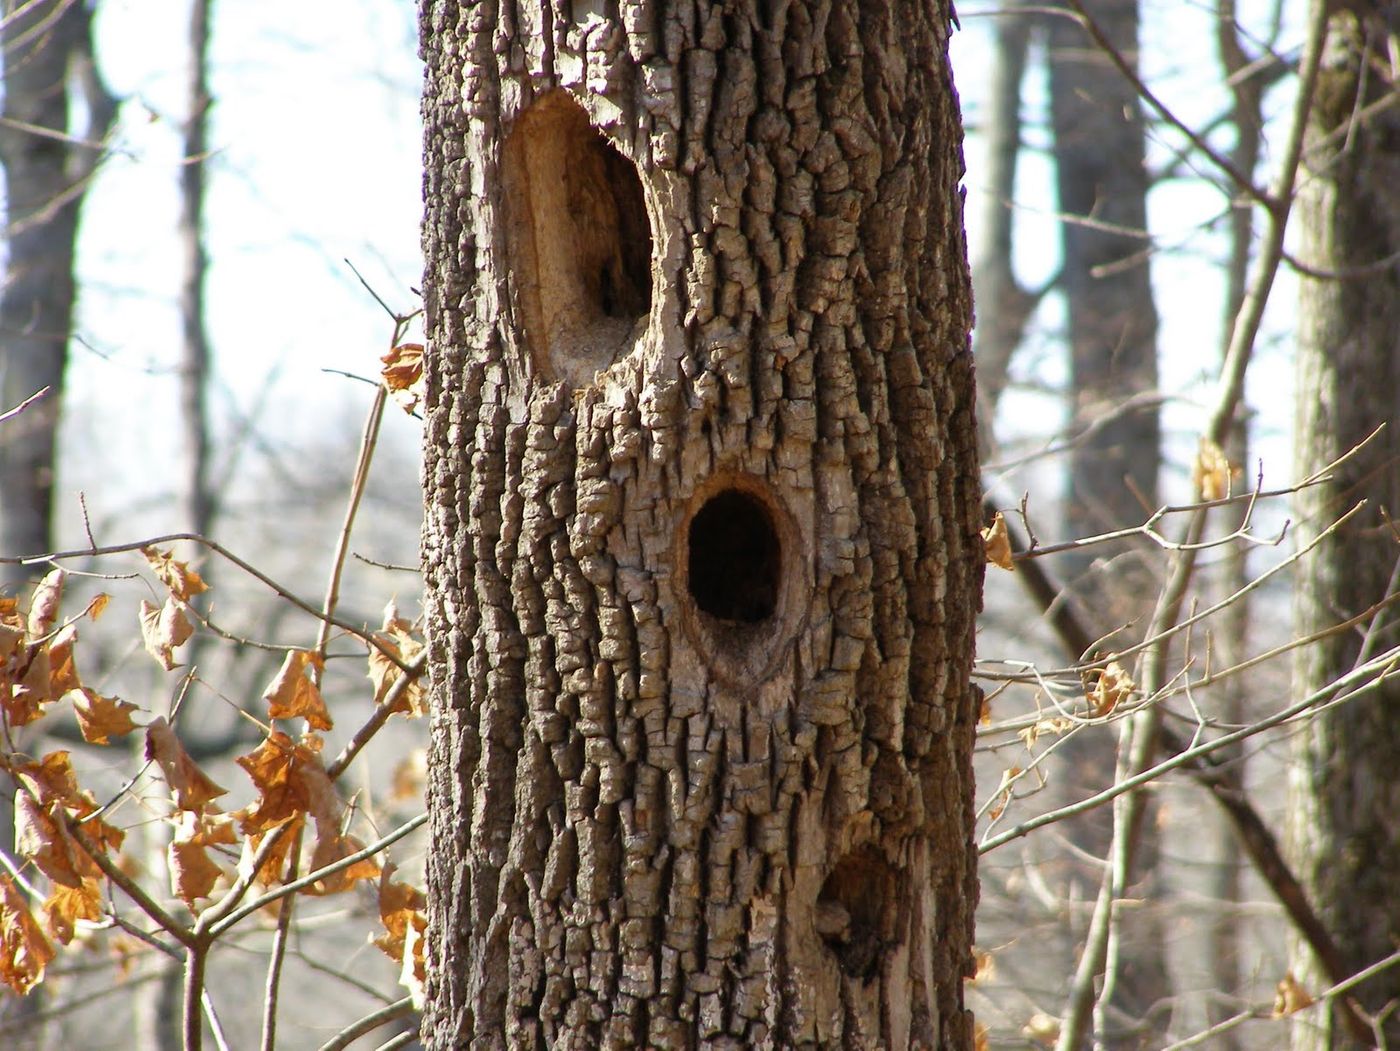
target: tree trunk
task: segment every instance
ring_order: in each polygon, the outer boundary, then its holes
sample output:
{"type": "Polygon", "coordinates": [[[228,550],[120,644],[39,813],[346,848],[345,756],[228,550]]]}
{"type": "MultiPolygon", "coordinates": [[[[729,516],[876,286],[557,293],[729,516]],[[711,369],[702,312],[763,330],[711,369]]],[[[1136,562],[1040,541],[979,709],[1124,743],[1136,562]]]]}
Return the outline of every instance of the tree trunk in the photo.
{"type": "Polygon", "coordinates": [[[971,1017],[963,1006],[976,894],[970,758],[980,700],[968,681],[982,569],[957,104],[947,63],[948,5],[914,0],[796,4],[518,3],[505,10],[433,0],[424,4],[428,373],[424,541],[433,715],[426,1042],[429,1047],[972,1047],[971,1017]]]}
{"type": "MultiPolygon", "coordinates": [[[[1144,123],[1136,90],[1077,21],[1058,15],[1046,19],[1051,111],[1062,236],[1062,281],[1068,318],[1073,432],[1082,433],[1071,449],[1064,522],[1070,536],[1084,537],[1141,523],[1156,498],[1160,453],[1156,352],[1157,321],[1149,267],[1144,123]]],[[[1143,910],[1120,916],[1104,996],[1095,1022],[1096,1046],[1137,1047],[1161,1043],[1171,1001],[1163,924],[1157,912],[1156,842],[1151,836],[1140,847],[1134,896],[1149,902],[1143,910]]],[[[1065,574],[1090,623],[1102,634],[1127,627],[1107,648],[1121,648],[1140,636],[1158,586],[1155,552],[1147,559],[1141,545],[1101,545],[1066,555],[1065,574]]],[[[1060,762],[1074,798],[1100,791],[1114,780],[1117,765],[1112,736],[1103,732],[1082,734],[1068,742],[1060,762]]],[[[1113,46],[1132,63],[1138,51],[1138,0],[1085,0],[1083,7],[1113,46]]],[[[1095,857],[1106,857],[1112,833],[1110,808],[1102,808],[1066,825],[1075,844],[1095,857]]],[[[1087,883],[1097,884],[1103,874],[1096,865],[1086,872],[1087,883]]],[[[1157,825],[1155,800],[1145,827],[1157,825]]]]}
{"type": "Polygon", "coordinates": [[[1013,205],[1022,140],[1021,98],[1034,19],[1019,8],[1022,0],[1007,0],[996,20],[993,63],[988,79],[983,169],[986,198],[983,219],[985,246],[973,269],[978,317],[974,335],[980,422],[984,457],[990,447],[994,414],[1007,384],[1011,362],[1040,297],[1019,284],[1013,263],[1015,214],[1013,205]]]}
{"type": "MultiPolygon", "coordinates": [[[[1297,446],[1299,477],[1305,476],[1356,445],[1381,423],[1387,428],[1360,453],[1330,473],[1330,481],[1300,491],[1298,520],[1304,538],[1319,531],[1356,500],[1366,497],[1374,507],[1319,546],[1297,591],[1295,633],[1301,637],[1356,615],[1395,590],[1397,551],[1394,526],[1400,496],[1400,272],[1395,261],[1400,245],[1400,113],[1392,106],[1356,120],[1358,113],[1396,90],[1388,61],[1377,61],[1400,14],[1400,3],[1337,12],[1330,19],[1328,51],[1314,106],[1301,207],[1303,260],[1320,275],[1301,278],[1297,446]]],[[[1296,735],[1291,834],[1297,870],[1352,973],[1391,954],[1400,941],[1400,839],[1395,818],[1400,811],[1400,690],[1393,679],[1380,690],[1315,715],[1296,735]]],[[[1365,655],[1375,655],[1400,642],[1396,615],[1389,610],[1359,630],[1338,632],[1299,652],[1295,690],[1300,696],[1333,681],[1365,655]]],[[[1353,1046],[1335,1019],[1322,1010],[1300,1014],[1293,1029],[1298,1051],[1353,1046]]],[[[1361,1006],[1373,1012],[1400,999],[1400,968],[1392,967],[1357,990],[1361,1006]]],[[[1297,975],[1314,993],[1328,984],[1308,953],[1297,954],[1297,975]]],[[[1400,1022],[1392,1009],[1385,1033],[1391,1047],[1400,1044],[1400,1022]]]]}
{"type": "MultiPolygon", "coordinates": [[[[5,0],[0,6],[0,60],[4,66],[3,119],[0,124],[0,158],[5,182],[5,270],[0,291],[0,412],[7,411],[47,387],[49,394],[0,426],[0,553],[16,556],[53,550],[52,505],[58,424],[75,298],[74,265],[79,208],[115,114],[115,104],[98,75],[93,56],[90,6],[80,0],[5,0]],[[69,118],[81,106],[85,111],[85,127],[73,129],[69,118]]],[[[40,989],[25,997],[0,999],[0,1021],[32,1020],[11,1046],[20,1051],[45,1046],[45,994],[40,989]]],[[[0,595],[18,595],[43,569],[13,564],[0,566],[0,595]]],[[[13,793],[0,793],[0,849],[9,850],[13,838],[13,793]]]]}
{"type": "Polygon", "coordinates": [[[186,458],[183,489],[188,530],[209,536],[215,512],[215,495],[209,468],[209,417],[207,401],[210,366],[210,350],[205,321],[205,287],[209,260],[204,241],[204,213],[209,112],[213,103],[208,84],[208,52],[213,0],[196,0],[191,4],[186,98],[187,109],[180,174],[180,214],[178,232],[182,258],[179,304],[181,320],[181,361],[179,369],[182,432],[186,458]]]}
{"type": "MultiPolygon", "coordinates": [[[[1090,428],[1071,450],[1065,525],[1073,536],[1086,536],[1140,523],[1147,515],[1142,502],[1155,500],[1159,463],[1160,424],[1155,400],[1132,402],[1133,396],[1152,395],[1157,389],[1156,344],[1157,320],[1150,278],[1146,206],[1148,187],[1143,119],[1135,90],[1077,22],[1064,17],[1047,18],[1051,103],[1058,196],[1062,214],[1062,279],[1068,318],[1074,429],[1090,428]]],[[[1152,580],[1139,561],[1119,560],[1082,585],[1094,621],[1106,629],[1129,622],[1151,609],[1152,580]]],[[[1085,0],[1084,6],[1112,45],[1131,60],[1137,55],[1137,0],[1085,0]]],[[[1100,547],[1069,555],[1073,576],[1089,571],[1089,562],[1123,554],[1126,548],[1100,547]]]]}
{"type": "MultiPolygon", "coordinates": [[[[4,123],[0,125],[0,162],[4,165],[6,197],[6,268],[0,298],[0,412],[10,408],[47,386],[50,395],[0,427],[0,551],[13,555],[41,553],[52,548],[52,495],[55,466],[55,443],[75,293],[73,270],[79,207],[115,113],[115,101],[105,90],[93,64],[90,6],[80,0],[5,1],[3,5],[4,123]],[[69,113],[79,101],[86,109],[86,127],[71,129],[69,113]],[[76,83],[81,96],[76,102],[69,88],[76,83]]],[[[0,585],[18,586],[33,574],[29,566],[0,566],[0,585]]]]}

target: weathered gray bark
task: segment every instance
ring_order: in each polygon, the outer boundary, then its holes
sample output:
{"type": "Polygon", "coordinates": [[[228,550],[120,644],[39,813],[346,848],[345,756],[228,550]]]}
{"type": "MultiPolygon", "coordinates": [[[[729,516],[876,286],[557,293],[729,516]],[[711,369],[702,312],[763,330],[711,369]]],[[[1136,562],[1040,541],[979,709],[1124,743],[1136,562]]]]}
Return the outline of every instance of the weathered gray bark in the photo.
{"type": "Polygon", "coordinates": [[[800,4],[623,2],[619,6],[522,3],[503,9],[436,0],[424,4],[428,370],[424,537],[433,714],[428,1005],[423,1033],[429,1047],[971,1047],[971,1020],[962,1004],[976,894],[970,756],[979,701],[968,680],[981,573],[967,272],[961,226],[959,123],[947,60],[948,7],[916,0],[800,4]]]}
{"type": "MultiPolygon", "coordinates": [[[[5,170],[7,260],[0,298],[0,411],[10,408],[47,386],[51,394],[0,429],[0,551],[13,555],[50,551],[56,435],[75,297],[73,267],[79,208],[115,113],[115,100],[106,92],[93,63],[90,5],[79,0],[4,1],[0,42],[4,66],[4,120],[0,124],[0,160],[5,170]],[[87,110],[85,127],[70,127],[70,110],[81,104],[87,110]]],[[[32,576],[29,566],[0,566],[0,587],[19,584],[32,576]]]]}
{"type": "MultiPolygon", "coordinates": [[[[1328,57],[1315,102],[1301,208],[1303,261],[1327,275],[1301,279],[1297,443],[1298,472],[1309,473],[1351,448],[1382,423],[1387,427],[1366,449],[1333,472],[1329,484],[1304,489],[1299,496],[1299,527],[1305,537],[1324,528],[1342,510],[1364,496],[1377,508],[1321,544],[1297,590],[1295,633],[1304,636],[1362,612],[1394,589],[1397,554],[1393,523],[1400,495],[1400,251],[1400,113],[1393,105],[1357,121],[1356,112],[1396,91],[1389,62],[1379,58],[1400,14],[1400,3],[1391,1],[1357,12],[1341,10],[1331,17],[1328,57]]],[[[1400,942],[1400,772],[1400,690],[1393,681],[1376,693],[1318,714],[1299,731],[1292,778],[1291,837],[1297,869],[1352,973],[1393,953],[1400,942]]],[[[1302,696],[1350,670],[1363,651],[1374,655],[1400,642],[1395,613],[1389,610],[1363,631],[1338,632],[1299,653],[1295,692],[1302,696]]],[[[1391,968],[1359,989],[1359,1001],[1369,1012],[1392,1006],[1386,1034],[1392,1047],[1400,1042],[1400,968],[1391,968]]],[[[1345,1029],[1328,1013],[1308,1012],[1294,1023],[1294,1047],[1300,1051],[1351,1046],[1345,1029]]],[[[1299,952],[1295,964],[1299,977],[1314,993],[1328,984],[1309,954],[1299,952]]]]}

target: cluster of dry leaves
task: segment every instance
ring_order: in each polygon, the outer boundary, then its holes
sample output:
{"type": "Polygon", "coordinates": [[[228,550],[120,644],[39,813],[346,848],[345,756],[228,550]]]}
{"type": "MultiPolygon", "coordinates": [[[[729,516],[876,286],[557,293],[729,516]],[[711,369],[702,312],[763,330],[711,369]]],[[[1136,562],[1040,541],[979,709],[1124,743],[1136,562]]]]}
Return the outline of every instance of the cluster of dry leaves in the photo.
{"type": "MultiPolygon", "coordinates": [[[[1027,752],[1034,756],[1038,741],[1043,736],[1058,738],[1074,729],[1084,720],[1108,719],[1122,704],[1134,698],[1138,685],[1116,657],[1112,655],[1100,666],[1092,667],[1084,676],[1084,702],[1072,718],[1063,713],[1043,717],[1018,732],[1027,752]]],[[[991,523],[981,531],[987,563],[1009,571],[1016,571],[1016,557],[1004,515],[997,511],[991,523]]],[[[1015,786],[1027,772],[1021,765],[1011,765],[1004,770],[987,812],[989,819],[994,822],[1001,818],[1012,799],[1015,786]]],[[[991,722],[990,705],[984,703],[980,721],[985,725],[991,722]]]]}
{"type": "MultiPolygon", "coordinates": [[[[25,611],[16,599],[0,598],[0,707],[4,736],[0,765],[14,783],[18,868],[0,875],[0,981],[23,994],[41,982],[58,945],[69,945],[82,925],[119,925],[116,901],[129,900],[183,943],[197,938],[198,918],[211,909],[226,917],[254,888],[275,889],[282,884],[292,854],[309,841],[301,867],[309,875],[299,894],[341,894],[363,880],[376,880],[383,931],[373,942],[402,965],[401,980],[417,998],[423,977],[423,896],[410,885],[392,879],[393,869],[347,830],[348,811],[321,756],[323,733],[333,724],[319,687],[322,654],[293,649],[261,696],[267,706],[263,741],[236,761],[251,780],[255,797],[246,807],[226,812],[215,802],[227,793],[191,758],[170,720],[82,685],[73,656],[80,621],[99,618],[108,606],[107,595],[96,598],[78,615],[65,620],[59,615],[66,573],[56,568],[36,587],[25,611]],[[159,771],[169,795],[168,820],[174,830],[168,847],[169,895],[137,884],[135,864],[121,853],[125,832],[106,821],[121,795],[103,807],[80,783],[67,751],[56,750],[36,759],[14,750],[14,730],[45,718],[62,718],[70,706],[83,740],[98,747],[134,733],[144,733],[147,765],[159,771]],[[193,920],[178,930],[160,899],[182,901],[193,920]],[[276,728],[272,720],[303,720],[299,737],[276,728]]],[[[207,587],[196,571],[167,553],[148,547],[141,551],[168,596],[162,606],[142,601],[139,619],[146,650],[166,671],[177,667],[175,652],[193,634],[189,601],[207,587]]],[[[391,713],[421,715],[423,698],[412,664],[423,646],[391,608],[382,631],[366,637],[375,704],[391,713]]]]}

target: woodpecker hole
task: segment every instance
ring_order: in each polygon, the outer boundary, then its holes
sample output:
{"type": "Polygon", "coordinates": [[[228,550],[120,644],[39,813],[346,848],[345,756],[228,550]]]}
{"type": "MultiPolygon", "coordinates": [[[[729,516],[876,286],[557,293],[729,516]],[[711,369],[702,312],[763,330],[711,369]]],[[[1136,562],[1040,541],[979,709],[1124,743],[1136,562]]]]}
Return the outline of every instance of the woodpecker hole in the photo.
{"type": "Polygon", "coordinates": [[[895,905],[898,899],[897,873],[876,848],[866,845],[840,859],[824,883],[818,897],[816,912],[817,933],[836,957],[843,972],[852,978],[865,979],[875,976],[881,954],[896,940],[895,905]]]}
{"type": "Polygon", "coordinates": [[[781,548],[770,512],[756,497],[738,489],[726,489],[709,498],[694,516],[689,527],[688,579],[690,592],[700,610],[722,621],[756,624],[770,619],[777,609],[781,568],[781,548]]]}
{"type": "Polygon", "coordinates": [[[504,145],[501,176],[505,190],[509,260],[528,341],[537,365],[551,380],[562,379],[577,387],[587,383],[631,344],[639,323],[650,311],[652,237],[643,188],[637,169],[590,122],[584,110],[562,89],[543,96],[521,115],[504,145]]]}

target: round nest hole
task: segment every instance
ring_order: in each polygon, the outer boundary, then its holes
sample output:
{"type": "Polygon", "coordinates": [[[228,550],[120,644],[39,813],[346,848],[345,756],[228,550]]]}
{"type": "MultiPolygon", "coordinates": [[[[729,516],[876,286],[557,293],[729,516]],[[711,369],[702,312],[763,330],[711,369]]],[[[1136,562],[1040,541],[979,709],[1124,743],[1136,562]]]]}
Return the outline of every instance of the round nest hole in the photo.
{"type": "Polygon", "coordinates": [[[738,489],[727,489],[710,498],[695,515],[689,526],[688,584],[690,592],[700,610],[722,621],[753,624],[764,622],[776,613],[781,565],[780,545],[771,515],[758,499],[738,489]]]}

